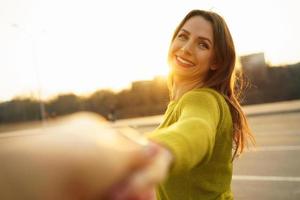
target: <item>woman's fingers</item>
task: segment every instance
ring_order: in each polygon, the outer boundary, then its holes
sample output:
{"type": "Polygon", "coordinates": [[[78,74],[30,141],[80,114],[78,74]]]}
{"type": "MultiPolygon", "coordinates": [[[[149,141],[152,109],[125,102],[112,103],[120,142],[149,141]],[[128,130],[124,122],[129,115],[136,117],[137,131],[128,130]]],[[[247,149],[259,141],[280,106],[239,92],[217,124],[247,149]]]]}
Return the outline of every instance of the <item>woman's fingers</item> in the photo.
{"type": "Polygon", "coordinates": [[[135,200],[156,200],[155,191],[155,187],[153,186],[154,187],[149,187],[151,188],[146,191],[137,195],[135,198],[137,199],[135,200]]]}
{"type": "Polygon", "coordinates": [[[155,200],[155,187],[153,186],[151,186],[143,191],[135,191],[135,193],[131,193],[134,192],[127,186],[123,187],[125,188],[120,188],[120,190],[116,190],[114,194],[110,195],[109,198],[104,198],[107,200],[155,200]]]}
{"type": "Polygon", "coordinates": [[[148,145],[144,146],[142,146],[142,149],[137,152],[135,156],[132,157],[132,159],[131,166],[133,170],[143,168],[143,167],[148,165],[148,164],[153,162],[160,150],[157,144],[156,146],[155,144],[149,143],[148,145]]]}
{"type": "Polygon", "coordinates": [[[150,200],[155,199],[154,190],[150,192],[149,188],[153,188],[159,183],[164,180],[168,173],[169,168],[172,160],[170,152],[164,148],[163,148],[156,144],[150,142],[150,145],[156,150],[149,150],[151,151],[155,151],[154,157],[151,162],[148,162],[148,164],[142,167],[137,169],[132,173],[123,181],[119,184],[112,190],[110,194],[111,194],[112,200],[117,200],[121,199],[126,200],[150,200]]]}
{"type": "Polygon", "coordinates": [[[136,187],[132,180],[133,174],[134,174],[138,171],[140,171],[145,168],[150,164],[156,159],[156,156],[159,152],[160,151],[158,146],[154,144],[149,143],[147,146],[143,146],[133,152],[132,151],[132,156],[128,158],[130,159],[128,168],[127,173],[121,181],[113,186],[106,194],[106,198],[104,199],[126,199],[123,197],[128,197],[133,195],[131,194],[135,194],[137,190],[135,189],[136,187]]]}
{"type": "Polygon", "coordinates": [[[134,188],[137,190],[142,190],[149,187],[149,185],[157,184],[165,179],[168,173],[172,160],[172,156],[170,152],[164,148],[163,147],[159,147],[159,145],[152,143],[150,143],[158,148],[159,148],[159,152],[155,155],[155,157],[151,163],[145,167],[135,172],[131,177],[130,183],[132,188],[134,188]]]}

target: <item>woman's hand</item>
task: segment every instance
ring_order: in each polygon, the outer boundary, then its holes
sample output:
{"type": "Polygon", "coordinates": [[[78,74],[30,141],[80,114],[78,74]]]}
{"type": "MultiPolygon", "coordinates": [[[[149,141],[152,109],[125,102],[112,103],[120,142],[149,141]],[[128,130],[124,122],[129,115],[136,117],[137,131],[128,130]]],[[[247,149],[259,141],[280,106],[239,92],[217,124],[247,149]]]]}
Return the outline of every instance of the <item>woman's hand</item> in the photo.
{"type": "Polygon", "coordinates": [[[116,185],[108,194],[109,198],[107,199],[116,200],[155,200],[155,186],[166,178],[173,159],[172,155],[169,150],[157,144],[150,142],[149,146],[157,151],[157,152],[153,159],[148,162],[147,165],[135,171],[127,177],[120,183],[116,185]]]}

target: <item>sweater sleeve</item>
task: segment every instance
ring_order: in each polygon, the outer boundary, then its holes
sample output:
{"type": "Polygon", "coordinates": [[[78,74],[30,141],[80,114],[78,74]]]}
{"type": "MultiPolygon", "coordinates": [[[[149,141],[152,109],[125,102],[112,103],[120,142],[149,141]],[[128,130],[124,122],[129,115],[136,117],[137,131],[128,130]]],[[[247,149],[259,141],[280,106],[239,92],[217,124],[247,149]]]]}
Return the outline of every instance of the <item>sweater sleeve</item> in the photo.
{"type": "Polygon", "coordinates": [[[175,110],[175,114],[178,116],[178,120],[170,126],[156,130],[149,135],[149,139],[165,147],[171,151],[174,157],[171,169],[170,174],[179,174],[189,170],[198,164],[208,161],[213,151],[217,127],[220,119],[220,108],[216,96],[208,91],[205,90],[201,91],[192,91],[185,94],[178,102],[178,106],[175,110]]]}

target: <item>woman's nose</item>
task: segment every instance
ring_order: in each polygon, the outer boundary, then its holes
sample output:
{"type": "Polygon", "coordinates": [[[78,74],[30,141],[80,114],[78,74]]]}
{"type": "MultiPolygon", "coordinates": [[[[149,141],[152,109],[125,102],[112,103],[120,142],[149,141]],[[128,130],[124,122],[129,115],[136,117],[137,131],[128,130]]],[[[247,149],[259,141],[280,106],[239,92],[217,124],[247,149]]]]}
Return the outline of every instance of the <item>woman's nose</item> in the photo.
{"type": "Polygon", "coordinates": [[[192,52],[192,43],[189,41],[187,42],[182,46],[180,50],[184,53],[188,53],[191,54],[192,52]]]}

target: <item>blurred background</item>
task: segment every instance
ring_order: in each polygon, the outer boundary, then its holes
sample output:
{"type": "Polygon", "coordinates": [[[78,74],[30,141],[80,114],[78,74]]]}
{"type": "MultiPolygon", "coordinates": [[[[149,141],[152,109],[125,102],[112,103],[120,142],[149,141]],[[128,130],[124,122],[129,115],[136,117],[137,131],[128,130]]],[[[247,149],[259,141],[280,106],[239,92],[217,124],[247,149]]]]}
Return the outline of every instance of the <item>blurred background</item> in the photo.
{"type": "Polygon", "coordinates": [[[11,131],[39,126],[54,118],[83,111],[87,111],[99,114],[108,120],[121,124],[130,125],[142,133],[154,129],[158,124],[168,102],[166,79],[168,72],[167,53],[173,31],[185,14],[192,9],[204,9],[217,12],[225,18],[232,33],[238,55],[237,66],[249,84],[241,100],[243,107],[247,113],[252,127],[257,136],[259,156],[251,154],[246,160],[237,162],[236,166],[234,187],[237,199],[298,199],[300,195],[300,164],[295,158],[299,156],[300,144],[299,129],[300,113],[300,37],[299,14],[300,4],[297,0],[224,0],[167,0],[163,1],[129,0],[125,1],[67,0],[0,0],[0,133],[7,134],[11,131]],[[258,183],[267,188],[266,192],[257,190],[258,183]],[[266,163],[258,170],[258,163],[265,159],[266,163]],[[248,193],[238,186],[249,189],[248,193]],[[249,176],[239,176],[240,172],[249,176]],[[288,159],[276,162],[279,158],[288,159]],[[265,156],[265,152],[274,152],[265,156]],[[268,170],[271,174],[264,174],[268,170]],[[270,168],[275,169],[271,173],[270,168]]]}
{"type": "Polygon", "coordinates": [[[116,119],[162,114],[169,99],[165,81],[168,70],[166,59],[170,39],[176,26],[186,13],[192,9],[206,9],[218,12],[226,19],[234,39],[238,56],[237,65],[251,84],[241,102],[245,105],[290,100],[300,98],[300,29],[298,21],[300,15],[298,11],[299,3],[293,0],[285,1],[172,1],[157,2],[153,1],[107,1],[29,0],[25,1],[17,0],[0,0],[0,42],[0,65],[1,69],[0,78],[0,123],[6,123],[28,121],[43,119],[85,110],[98,113],[107,118],[112,111],[116,119]]]}

